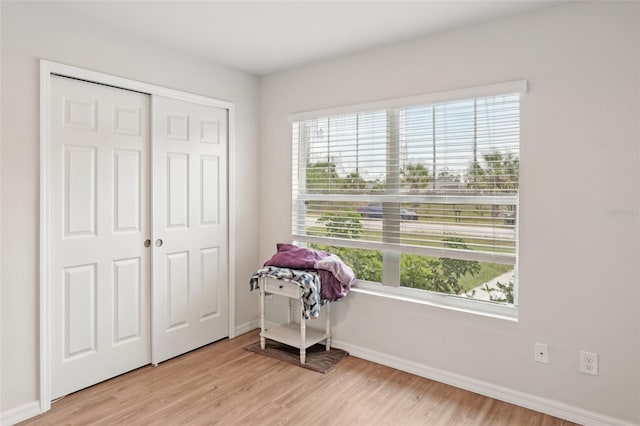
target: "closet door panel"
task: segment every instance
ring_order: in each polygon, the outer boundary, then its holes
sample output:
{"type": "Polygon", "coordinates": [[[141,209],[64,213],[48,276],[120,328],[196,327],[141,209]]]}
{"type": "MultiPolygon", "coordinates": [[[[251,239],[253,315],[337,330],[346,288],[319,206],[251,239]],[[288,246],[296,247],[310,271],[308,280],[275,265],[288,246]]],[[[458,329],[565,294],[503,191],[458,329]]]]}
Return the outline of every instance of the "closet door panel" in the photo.
{"type": "Polygon", "coordinates": [[[220,291],[220,287],[225,284],[220,282],[220,274],[221,270],[220,259],[220,247],[213,247],[200,250],[201,259],[200,260],[201,269],[202,269],[200,286],[202,296],[200,300],[200,319],[202,320],[212,316],[217,315],[220,310],[220,299],[219,295],[220,291]]]}
{"type": "Polygon", "coordinates": [[[143,293],[141,263],[140,258],[118,260],[113,262],[114,267],[113,276],[113,292],[114,308],[113,314],[114,322],[114,344],[126,343],[128,341],[141,338],[141,328],[143,309],[146,303],[141,297],[143,293]]]}
{"type": "Polygon", "coordinates": [[[152,360],[157,363],[228,336],[228,303],[227,156],[227,110],[178,100],[153,96],[153,239],[153,329],[152,360]],[[179,263],[179,273],[174,273],[179,263]]]}
{"type": "Polygon", "coordinates": [[[64,181],[63,186],[65,234],[66,237],[96,236],[96,216],[97,206],[96,181],[97,177],[96,163],[97,151],[96,147],[65,145],[63,165],[64,181]]]}
{"type": "Polygon", "coordinates": [[[143,246],[149,234],[149,129],[150,99],[147,95],[63,77],[51,76],[50,111],[50,193],[49,197],[50,225],[48,230],[49,256],[51,397],[56,398],[150,363],[150,249],[143,246]]]}
{"type": "Polygon", "coordinates": [[[183,229],[189,227],[189,207],[190,203],[189,182],[189,155],[182,153],[166,153],[167,205],[167,229],[183,229]]]}
{"type": "Polygon", "coordinates": [[[114,201],[114,219],[113,224],[114,226],[113,233],[128,232],[141,232],[140,226],[142,218],[141,204],[142,204],[141,196],[142,170],[141,168],[142,160],[140,151],[117,149],[113,151],[114,201]]]}
{"type": "Polygon", "coordinates": [[[217,225],[219,221],[220,197],[221,192],[220,183],[220,158],[213,156],[201,156],[200,176],[201,180],[200,202],[201,208],[200,217],[202,226],[217,225]]]}

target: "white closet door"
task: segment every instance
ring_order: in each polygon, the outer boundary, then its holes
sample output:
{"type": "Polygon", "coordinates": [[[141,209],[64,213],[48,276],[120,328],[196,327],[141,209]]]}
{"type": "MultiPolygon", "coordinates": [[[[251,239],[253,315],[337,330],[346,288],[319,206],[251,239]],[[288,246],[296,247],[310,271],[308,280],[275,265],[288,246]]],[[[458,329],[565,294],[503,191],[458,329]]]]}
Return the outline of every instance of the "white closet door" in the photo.
{"type": "Polygon", "coordinates": [[[153,230],[152,351],[152,362],[157,363],[228,336],[227,167],[227,110],[154,96],[152,100],[153,107],[153,230]]]}
{"type": "Polygon", "coordinates": [[[50,235],[51,247],[51,369],[52,399],[62,396],[149,363],[150,359],[149,265],[150,249],[144,247],[144,241],[149,235],[148,216],[149,96],[138,93],[61,77],[51,76],[51,190],[49,204],[51,219],[50,235]]]}

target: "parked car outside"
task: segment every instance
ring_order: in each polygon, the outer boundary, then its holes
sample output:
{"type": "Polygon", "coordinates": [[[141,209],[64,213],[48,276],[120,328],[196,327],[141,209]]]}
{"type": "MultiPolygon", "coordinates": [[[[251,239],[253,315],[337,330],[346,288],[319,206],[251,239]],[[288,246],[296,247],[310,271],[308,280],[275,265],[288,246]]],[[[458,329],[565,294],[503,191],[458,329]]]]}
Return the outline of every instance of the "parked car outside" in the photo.
{"type": "Polygon", "coordinates": [[[515,212],[508,212],[504,214],[504,224],[507,225],[515,225],[516,220],[516,216],[515,212]]]}
{"type": "MultiPolygon", "coordinates": [[[[375,218],[379,219],[383,218],[383,209],[381,203],[372,203],[365,206],[359,208],[358,210],[363,217],[370,218],[375,218]]],[[[418,214],[413,211],[405,209],[400,209],[401,217],[402,220],[418,220],[418,214]]]]}

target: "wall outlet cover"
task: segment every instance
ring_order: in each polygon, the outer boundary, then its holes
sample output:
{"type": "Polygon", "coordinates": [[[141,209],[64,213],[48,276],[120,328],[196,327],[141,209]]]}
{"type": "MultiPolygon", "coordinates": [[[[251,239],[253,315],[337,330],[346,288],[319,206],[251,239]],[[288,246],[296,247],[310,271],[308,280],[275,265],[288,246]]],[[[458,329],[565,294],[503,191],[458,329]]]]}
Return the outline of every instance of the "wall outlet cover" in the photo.
{"type": "Polygon", "coordinates": [[[536,362],[545,363],[549,363],[548,345],[543,343],[535,343],[534,348],[534,359],[536,362]]]}
{"type": "Polygon", "coordinates": [[[598,354],[596,353],[581,350],[579,360],[580,372],[591,375],[597,376],[599,371],[598,360],[598,354]]]}

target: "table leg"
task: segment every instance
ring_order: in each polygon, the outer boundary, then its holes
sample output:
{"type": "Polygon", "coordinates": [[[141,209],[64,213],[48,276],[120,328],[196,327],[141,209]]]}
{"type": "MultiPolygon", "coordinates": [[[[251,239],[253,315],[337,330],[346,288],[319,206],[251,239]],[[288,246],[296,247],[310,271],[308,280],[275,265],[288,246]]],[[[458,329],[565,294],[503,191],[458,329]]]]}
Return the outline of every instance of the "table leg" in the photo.
{"type": "Polygon", "coordinates": [[[331,314],[331,307],[330,309],[331,303],[327,301],[326,307],[327,305],[326,312],[326,330],[325,332],[327,336],[326,343],[326,351],[329,351],[331,346],[331,330],[330,326],[331,314]]]}
{"type": "Polygon", "coordinates": [[[301,317],[300,329],[301,335],[300,356],[300,360],[301,364],[305,364],[306,358],[306,349],[305,345],[306,341],[306,322],[303,314],[301,317]]]}
{"type": "Polygon", "coordinates": [[[264,289],[266,278],[260,278],[260,283],[259,281],[260,289],[259,287],[260,293],[260,326],[261,330],[260,337],[260,341],[261,349],[265,349],[266,345],[266,341],[264,336],[265,334],[265,293],[264,289]]]}

